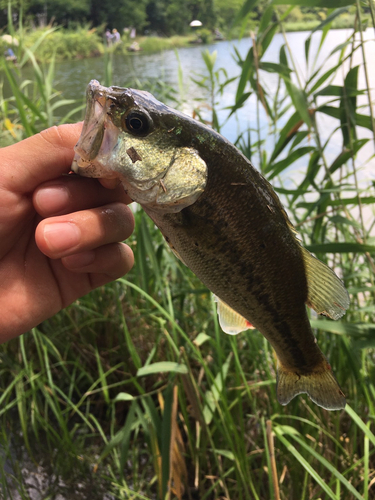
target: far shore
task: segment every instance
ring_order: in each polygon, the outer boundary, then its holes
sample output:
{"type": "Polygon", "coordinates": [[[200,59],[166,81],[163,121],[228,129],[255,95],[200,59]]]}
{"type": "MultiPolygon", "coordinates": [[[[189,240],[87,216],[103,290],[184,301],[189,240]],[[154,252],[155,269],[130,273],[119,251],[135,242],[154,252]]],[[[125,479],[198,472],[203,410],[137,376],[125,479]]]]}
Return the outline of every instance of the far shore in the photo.
{"type": "MultiPolygon", "coordinates": [[[[119,53],[128,54],[148,54],[195,45],[203,45],[210,44],[216,41],[214,35],[208,30],[197,31],[188,35],[177,35],[169,37],[149,36],[139,36],[133,39],[126,38],[125,34],[119,43],[110,46],[106,45],[104,37],[100,36],[95,28],[90,29],[80,28],[74,31],[48,26],[47,27],[29,31],[25,30],[22,33],[22,40],[15,32],[16,44],[12,48],[19,60],[24,56],[22,47],[30,49],[39,63],[47,63],[52,60],[59,61],[73,59],[82,59],[101,56],[105,54],[119,53]]],[[[319,26],[319,20],[310,22],[288,23],[283,24],[284,30],[288,32],[305,31],[310,31],[319,26]]],[[[353,28],[353,20],[349,18],[342,19],[338,18],[332,29],[338,29],[353,28]]],[[[240,34],[234,31],[224,34],[222,39],[235,40],[240,34]]],[[[0,53],[5,53],[10,47],[0,39],[0,53]]],[[[250,35],[251,28],[246,32],[250,35]]],[[[252,29],[256,32],[256,26],[252,29]]]]}

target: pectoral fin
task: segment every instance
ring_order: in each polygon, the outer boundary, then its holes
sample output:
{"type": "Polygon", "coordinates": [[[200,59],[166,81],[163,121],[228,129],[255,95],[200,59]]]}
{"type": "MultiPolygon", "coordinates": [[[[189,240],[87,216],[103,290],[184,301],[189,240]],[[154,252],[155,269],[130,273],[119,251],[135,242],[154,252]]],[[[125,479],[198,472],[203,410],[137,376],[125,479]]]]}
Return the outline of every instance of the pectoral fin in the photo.
{"type": "Polygon", "coordinates": [[[313,256],[309,251],[302,247],[304,261],[308,286],[308,298],[306,304],[313,309],[319,314],[322,314],[336,320],[343,316],[346,310],[349,306],[350,301],[348,293],[341,281],[331,269],[322,262],[313,256]]]}
{"type": "Polygon", "coordinates": [[[221,299],[214,295],[214,299],[217,304],[217,310],[219,321],[220,326],[225,333],[232,335],[236,335],[239,333],[248,329],[254,329],[253,325],[247,320],[221,300],[221,299]]]}

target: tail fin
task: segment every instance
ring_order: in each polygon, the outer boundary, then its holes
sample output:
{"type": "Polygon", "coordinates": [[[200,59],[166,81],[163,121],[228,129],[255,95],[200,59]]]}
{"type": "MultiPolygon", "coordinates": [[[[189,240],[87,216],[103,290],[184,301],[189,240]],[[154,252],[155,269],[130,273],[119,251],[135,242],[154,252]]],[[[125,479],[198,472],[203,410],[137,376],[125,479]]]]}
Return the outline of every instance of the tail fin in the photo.
{"type": "Polygon", "coordinates": [[[332,372],[329,364],[326,362],[321,371],[317,371],[302,375],[287,370],[279,364],[277,375],[277,397],[280,404],[285,405],[291,401],[297,395],[306,392],[313,402],[327,410],[339,410],[344,408],[346,404],[345,396],[341,389],[332,372]]]}

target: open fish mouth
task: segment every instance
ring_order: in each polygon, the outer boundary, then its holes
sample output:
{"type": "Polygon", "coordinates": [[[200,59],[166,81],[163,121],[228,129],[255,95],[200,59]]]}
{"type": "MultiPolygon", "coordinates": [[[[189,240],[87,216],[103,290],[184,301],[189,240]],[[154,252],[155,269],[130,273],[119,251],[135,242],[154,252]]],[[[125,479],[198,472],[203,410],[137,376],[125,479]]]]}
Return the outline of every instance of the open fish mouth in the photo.
{"type": "Polygon", "coordinates": [[[104,126],[106,119],[107,108],[111,105],[107,101],[106,96],[100,89],[99,83],[94,80],[87,86],[86,97],[87,104],[85,118],[81,136],[75,148],[77,153],[87,162],[94,159],[98,153],[102,143],[104,132],[104,126]]]}
{"type": "Polygon", "coordinates": [[[105,87],[101,86],[96,80],[92,80],[87,87],[86,95],[87,107],[82,132],[79,140],[75,148],[75,154],[72,166],[74,172],[83,176],[94,177],[110,177],[108,170],[103,170],[100,166],[100,162],[99,153],[106,154],[115,147],[118,137],[118,131],[108,116],[108,112],[113,102],[111,98],[108,98],[105,87]],[[111,128],[111,134],[106,133],[107,128],[111,128]]]}

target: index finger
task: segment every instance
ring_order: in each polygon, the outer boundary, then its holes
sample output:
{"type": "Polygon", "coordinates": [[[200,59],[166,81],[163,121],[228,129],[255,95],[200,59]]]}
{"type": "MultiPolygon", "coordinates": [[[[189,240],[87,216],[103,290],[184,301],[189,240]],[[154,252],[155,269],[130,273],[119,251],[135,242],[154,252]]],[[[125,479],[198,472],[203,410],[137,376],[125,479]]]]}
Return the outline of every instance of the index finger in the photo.
{"type": "Polygon", "coordinates": [[[58,177],[64,173],[69,173],[74,154],[73,149],[78,140],[82,127],[82,123],[63,125],[52,127],[41,132],[16,144],[4,148],[0,150],[0,177],[8,189],[14,192],[31,192],[41,183],[58,177]]]}

